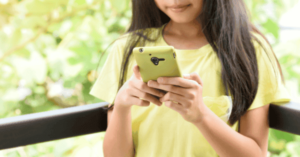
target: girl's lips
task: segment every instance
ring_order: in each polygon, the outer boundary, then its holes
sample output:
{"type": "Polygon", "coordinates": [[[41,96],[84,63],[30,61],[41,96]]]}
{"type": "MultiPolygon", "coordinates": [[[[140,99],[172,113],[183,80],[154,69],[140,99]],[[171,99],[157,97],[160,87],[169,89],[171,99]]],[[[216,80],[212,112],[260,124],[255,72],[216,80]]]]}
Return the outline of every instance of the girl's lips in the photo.
{"type": "Polygon", "coordinates": [[[169,7],[170,10],[174,12],[182,12],[187,9],[190,5],[189,3],[189,5],[179,6],[175,6],[169,7]]]}

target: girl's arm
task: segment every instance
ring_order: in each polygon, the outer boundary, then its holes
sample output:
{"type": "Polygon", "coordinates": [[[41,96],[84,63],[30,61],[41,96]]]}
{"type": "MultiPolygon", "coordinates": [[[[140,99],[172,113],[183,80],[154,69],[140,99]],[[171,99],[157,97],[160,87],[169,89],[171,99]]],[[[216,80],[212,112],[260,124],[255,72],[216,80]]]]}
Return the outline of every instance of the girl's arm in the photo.
{"type": "Polygon", "coordinates": [[[109,121],[107,129],[105,135],[103,143],[103,152],[105,157],[133,157],[134,155],[134,150],[132,134],[131,121],[131,107],[125,107],[121,108],[120,106],[115,105],[113,110],[108,112],[108,121],[109,121]]]}
{"type": "Polygon", "coordinates": [[[196,72],[183,76],[183,78],[179,77],[161,77],[156,81],[149,81],[147,86],[167,91],[164,97],[160,98],[160,101],[165,102],[165,106],[166,106],[178,112],[187,121],[195,125],[218,154],[222,157],[248,157],[261,157],[266,156],[267,152],[268,132],[268,112],[269,104],[247,112],[240,118],[240,133],[235,131],[215,114],[205,105],[202,97],[203,83],[199,75],[196,72]]]}
{"type": "Polygon", "coordinates": [[[240,133],[236,132],[231,128],[212,112],[209,108],[205,107],[204,106],[205,114],[202,121],[194,124],[201,132],[217,153],[222,157],[249,157],[267,157],[268,139],[268,128],[269,130],[268,121],[268,113],[269,105],[265,105],[265,106],[255,109],[249,111],[241,117],[240,122],[240,133]]]}
{"type": "Polygon", "coordinates": [[[103,151],[105,157],[132,157],[134,154],[134,149],[132,133],[131,114],[131,107],[133,104],[139,106],[149,106],[151,102],[161,107],[162,103],[154,96],[161,97],[165,94],[160,91],[149,87],[143,81],[140,75],[139,69],[137,65],[134,65],[133,68],[134,73],[131,78],[124,83],[116,95],[114,108],[111,114],[111,118],[108,114],[108,121],[110,121],[105,134],[103,145],[103,151]]]}

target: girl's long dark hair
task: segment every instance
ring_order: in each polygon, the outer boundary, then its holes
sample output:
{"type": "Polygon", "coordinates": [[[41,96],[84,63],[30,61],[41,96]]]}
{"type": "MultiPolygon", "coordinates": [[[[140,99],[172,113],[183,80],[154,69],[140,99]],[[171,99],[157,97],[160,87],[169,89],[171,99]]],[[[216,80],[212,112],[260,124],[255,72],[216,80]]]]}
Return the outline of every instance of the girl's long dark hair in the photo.
{"type": "MultiPolygon", "coordinates": [[[[245,113],[252,103],[256,95],[258,87],[258,68],[255,50],[252,40],[253,38],[262,45],[253,35],[251,31],[258,33],[266,39],[250,22],[243,0],[203,0],[203,4],[202,13],[198,16],[202,25],[202,30],[207,40],[217,55],[220,61],[222,67],[221,72],[222,81],[225,88],[226,95],[229,95],[229,90],[232,97],[233,107],[231,115],[229,119],[230,124],[233,125],[245,113]]],[[[122,62],[118,90],[125,82],[125,81],[129,59],[132,53],[133,48],[139,44],[143,45],[147,42],[154,42],[157,38],[159,34],[157,34],[156,38],[150,38],[147,28],[160,27],[171,19],[159,9],[153,0],[132,0],[132,10],[133,14],[131,24],[126,33],[132,34],[127,41],[127,42],[122,62]]],[[[284,84],[284,80],[280,65],[276,57],[275,58],[284,84]]]]}

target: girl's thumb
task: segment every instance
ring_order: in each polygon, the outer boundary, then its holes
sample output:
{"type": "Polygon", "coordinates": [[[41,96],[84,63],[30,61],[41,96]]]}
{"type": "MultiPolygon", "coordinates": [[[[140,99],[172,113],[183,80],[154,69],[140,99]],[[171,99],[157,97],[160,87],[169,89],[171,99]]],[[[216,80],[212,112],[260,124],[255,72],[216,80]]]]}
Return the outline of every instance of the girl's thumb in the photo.
{"type": "Polygon", "coordinates": [[[133,68],[134,75],[137,79],[141,79],[140,70],[139,72],[139,67],[136,65],[134,65],[133,68]]]}

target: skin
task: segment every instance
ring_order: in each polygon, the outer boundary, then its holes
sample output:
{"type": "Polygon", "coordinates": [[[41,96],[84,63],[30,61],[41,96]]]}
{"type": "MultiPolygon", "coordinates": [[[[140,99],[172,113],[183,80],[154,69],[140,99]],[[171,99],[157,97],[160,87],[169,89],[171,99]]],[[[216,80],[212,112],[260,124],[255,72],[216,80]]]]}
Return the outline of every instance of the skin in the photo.
{"type": "MultiPolygon", "coordinates": [[[[167,107],[176,111],[187,121],[195,125],[207,140],[220,157],[241,157],[260,157],[267,156],[268,140],[268,112],[269,104],[259,108],[248,111],[240,118],[240,128],[239,133],[235,131],[212,112],[204,103],[202,97],[202,90],[204,85],[199,75],[196,73],[187,74],[183,78],[177,77],[162,77],[155,81],[143,82],[140,75],[137,64],[133,68],[134,75],[121,87],[116,97],[114,110],[108,111],[108,126],[103,144],[104,156],[109,157],[116,157],[120,156],[125,157],[131,157],[135,155],[132,137],[130,110],[132,105],[149,106],[151,102],[159,106],[164,102],[167,107]],[[155,96],[159,97],[159,101],[155,96]],[[118,147],[118,151],[114,150],[118,147]],[[161,91],[162,90],[166,91],[166,93],[161,91]]],[[[156,5],[171,19],[164,29],[164,39],[168,44],[173,46],[177,49],[198,49],[208,43],[201,30],[201,23],[198,22],[197,18],[202,9],[202,0],[155,0],[156,5]],[[178,13],[179,8],[171,8],[177,5],[187,6],[184,11],[178,13]]]]}
{"type": "Polygon", "coordinates": [[[167,43],[177,49],[197,49],[207,44],[208,43],[201,29],[201,24],[197,18],[201,12],[202,8],[202,0],[192,0],[188,1],[180,0],[155,0],[157,7],[167,15],[171,18],[170,22],[165,26],[164,33],[164,38],[167,43]],[[179,6],[183,6],[186,5],[190,5],[182,12],[175,12],[171,9],[179,6]]]}
{"type": "Polygon", "coordinates": [[[177,77],[161,77],[156,81],[149,81],[147,86],[168,91],[166,95],[160,99],[168,107],[176,111],[187,121],[195,125],[215,150],[220,157],[238,157],[242,156],[257,157],[267,156],[268,128],[268,119],[267,115],[268,111],[268,105],[249,111],[241,117],[241,125],[240,132],[237,132],[232,129],[209,109],[203,102],[202,95],[203,84],[201,79],[197,73],[190,73],[183,78],[177,77]]]}
{"type": "MultiPolygon", "coordinates": [[[[183,78],[177,77],[162,77],[155,81],[149,81],[147,86],[167,91],[166,95],[160,99],[168,107],[178,112],[186,120],[194,124],[204,136],[220,156],[267,156],[268,140],[268,112],[269,104],[259,108],[251,110],[242,116],[240,120],[240,131],[237,132],[232,129],[212,112],[203,102],[202,95],[203,84],[200,77],[197,73],[191,73],[183,78]]],[[[201,47],[207,44],[204,36],[201,32],[201,23],[199,23],[196,17],[201,13],[203,1],[199,0],[155,0],[157,6],[162,11],[169,16],[171,20],[167,25],[165,31],[169,32],[164,34],[164,38],[168,43],[176,48],[188,49],[192,47],[201,47]],[[184,5],[188,7],[182,12],[174,12],[168,7],[174,5],[184,5]],[[196,40],[197,42],[191,43],[188,39],[196,40]]]]}
{"type": "Polygon", "coordinates": [[[132,136],[131,119],[131,109],[130,111],[132,105],[145,106],[149,106],[151,102],[161,107],[162,102],[154,96],[161,98],[166,94],[158,89],[152,88],[142,81],[139,70],[138,66],[134,64],[133,69],[133,74],[130,79],[127,80],[117,93],[115,101],[115,105],[113,110],[109,110],[107,114],[108,116],[106,133],[103,142],[103,152],[105,157],[131,157],[135,155],[135,153],[132,136]],[[115,149],[118,148],[118,151],[115,149]],[[139,98],[145,99],[143,100],[139,98]]]}

